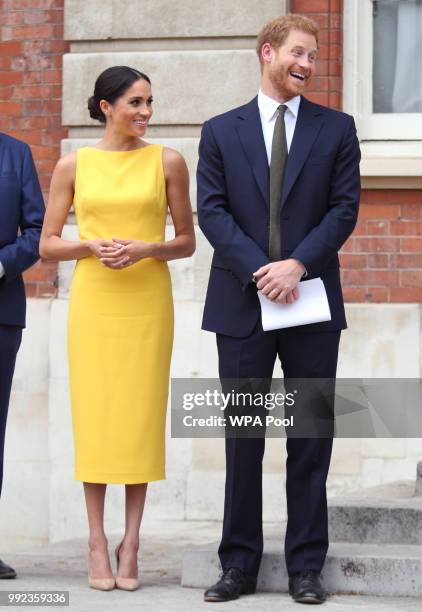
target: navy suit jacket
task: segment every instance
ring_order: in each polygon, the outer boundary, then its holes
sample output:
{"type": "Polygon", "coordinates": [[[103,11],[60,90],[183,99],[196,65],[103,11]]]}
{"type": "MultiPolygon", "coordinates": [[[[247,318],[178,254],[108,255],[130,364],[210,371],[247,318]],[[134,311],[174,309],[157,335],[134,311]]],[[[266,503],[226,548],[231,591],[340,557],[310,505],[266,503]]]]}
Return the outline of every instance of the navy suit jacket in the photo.
{"type": "MultiPolygon", "coordinates": [[[[259,267],[270,262],[268,254],[269,236],[269,168],[257,101],[255,97],[252,102],[206,121],[201,135],[197,176],[199,225],[214,249],[203,319],[203,329],[235,337],[246,337],[252,332],[260,315],[260,306],[252,275],[259,267]]],[[[338,251],[354,229],[357,219],[360,194],[360,176],[359,171],[360,151],[353,118],[347,114],[315,104],[302,97],[286,167],[280,204],[282,259],[296,258],[304,264],[309,278],[321,277],[326,288],[332,321],[296,327],[299,331],[338,330],[347,327],[340,281],[338,251]]]]}
{"type": "Polygon", "coordinates": [[[24,327],[26,304],[22,273],[39,259],[39,242],[44,213],[44,203],[37,175],[29,146],[22,142],[0,132],[0,261],[3,265],[6,274],[0,279],[0,324],[24,327]]]}

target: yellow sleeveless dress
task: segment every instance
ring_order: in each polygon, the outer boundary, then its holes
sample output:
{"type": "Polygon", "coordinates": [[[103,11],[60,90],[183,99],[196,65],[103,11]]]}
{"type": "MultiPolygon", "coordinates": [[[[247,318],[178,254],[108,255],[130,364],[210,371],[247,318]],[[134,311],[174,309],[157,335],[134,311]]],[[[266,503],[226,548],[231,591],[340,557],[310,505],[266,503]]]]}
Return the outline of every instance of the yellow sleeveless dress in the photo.
{"type": "MultiPolygon", "coordinates": [[[[165,478],[165,426],[170,362],[173,339],[173,306],[170,274],[166,263],[149,257],[121,270],[107,269],[94,255],[77,261],[72,283],[68,322],[68,348],[75,459],[75,478],[84,482],[137,484],[165,478]]],[[[161,145],[149,145],[132,151],[108,151],[87,147],[78,150],[74,202],[80,240],[121,238],[157,242],[164,242],[167,205],[161,145]]]]}

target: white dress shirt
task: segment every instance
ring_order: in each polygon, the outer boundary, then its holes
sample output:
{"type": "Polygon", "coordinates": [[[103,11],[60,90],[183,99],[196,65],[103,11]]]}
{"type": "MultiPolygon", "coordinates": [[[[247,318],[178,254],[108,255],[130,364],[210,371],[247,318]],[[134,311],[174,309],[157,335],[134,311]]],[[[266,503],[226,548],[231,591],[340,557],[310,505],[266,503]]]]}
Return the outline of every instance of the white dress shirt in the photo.
{"type": "MultiPolygon", "coordinates": [[[[298,114],[301,97],[297,96],[287,101],[282,103],[271,98],[259,90],[258,95],[258,104],[261,122],[265,144],[269,166],[271,161],[271,152],[274,129],[277,116],[277,110],[280,104],[286,105],[287,109],[284,115],[286,137],[288,152],[292,142],[298,114]]],[[[302,278],[307,276],[306,268],[302,278]]]]}
{"type": "Polygon", "coordinates": [[[287,101],[282,103],[271,98],[259,90],[258,95],[258,104],[263,133],[267,153],[268,163],[270,166],[271,156],[271,152],[274,128],[277,116],[277,110],[280,104],[284,104],[288,107],[284,116],[287,146],[289,152],[297,120],[301,96],[297,96],[287,101]]]}
{"type": "Polygon", "coordinates": [[[4,276],[5,275],[5,271],[3,266],[1,262],[0,263],[0,278],[4,276]]]}

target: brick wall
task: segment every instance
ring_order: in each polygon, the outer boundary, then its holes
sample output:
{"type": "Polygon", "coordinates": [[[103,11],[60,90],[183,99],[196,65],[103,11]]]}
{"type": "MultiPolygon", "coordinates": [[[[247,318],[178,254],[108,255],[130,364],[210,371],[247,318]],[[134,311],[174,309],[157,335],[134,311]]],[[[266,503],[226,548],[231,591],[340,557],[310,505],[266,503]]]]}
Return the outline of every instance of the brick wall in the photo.
{"type": "MultiPolygon", "coordinates": [[[[61,125],[61,110],[62,56],[69,48],[63,40],[63,0],[3,0],[0,18],[1,37],[0,48],[0,129],[29,143],[33,152],[45,197],[47,192],[52,170],[59,156],[60,140],[68,135],[61,125]]],[[[341,257],[344,294],[347,301],[360,302],[422,302],[422,190],[367,190],[362,193],[360,218],[357,228],[342,250],[341,257]]],[[[316,20],[321,28],[318,68],[307,97],[318,103],[341,109],[342,103],[342,0],[290,0],[291,11],[304,13],[316,20]]],[[[56,265],[46,262],[37,264],[25,274],[27,295],[40,297],[55,295],[56,265]]]]}
{"type": "MultiPolygon", "coordinates": [[[[391,190],[363,190],[358,224],[353,234],[343,247],[341,255],[343,293],[347,302],[422,302],[422,190],[391,190]]],[[[320,48],[317,72],[306,96],[314,101],[337,109],[342,109],[342,22],[343,0],[290,0],[291,11],[308,15],[320,25],[320,48]]]]}
{"type": "MultiPolygon", "coordinates": [[[[44,195],[46,200],[52,170],[60,154],[60,141],[68,135],[61,125],[62,54],[67,50],[67,45],[63,40],[63,0],[3,0],[1,4],[0,23],[0,130],[26,142],[31,146],[44,195]]],[[[27,296],[46,297],[54,295],[56,291],[55,283],[57,274],[57,264],[39,262],[25,273],[27,296]]]]}

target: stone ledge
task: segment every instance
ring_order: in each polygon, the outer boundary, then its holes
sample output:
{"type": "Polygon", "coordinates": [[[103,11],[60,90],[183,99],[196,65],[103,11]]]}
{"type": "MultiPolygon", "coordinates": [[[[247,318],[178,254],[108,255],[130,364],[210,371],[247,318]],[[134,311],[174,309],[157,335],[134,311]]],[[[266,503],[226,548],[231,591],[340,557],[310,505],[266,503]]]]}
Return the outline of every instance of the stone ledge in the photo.
{"type": "MultiPolygon", "coordinates": [[[[329,593],[342,593],[393,596],[408,596],[417,597],[422,595],[422,546],[380,545],[335,543],[330,546],[323,573],[324,585],[329,593]]],[[[216,581],[220,572],[217,550],[218,544],[204,548],[192,549],[184,554],[182,570],[182,586],[187,587],[206,588],[216,581]]],[[[257,591],[272,592],[286,592],[288,588],[288,579],[285,565],[284,554],[279,541],[271,540],[266,543],[258,579],[257,591]]]]}

